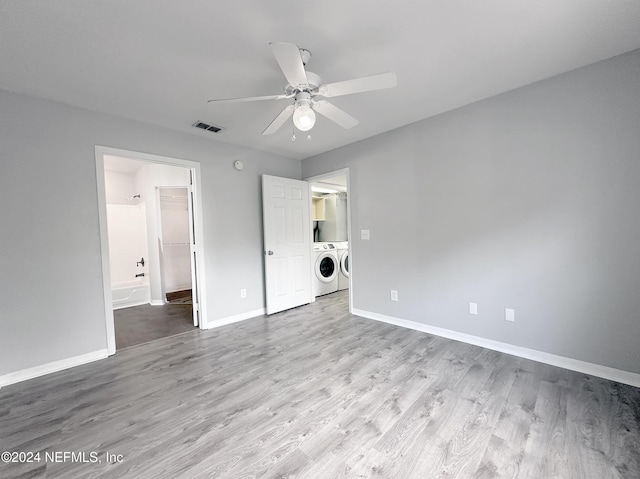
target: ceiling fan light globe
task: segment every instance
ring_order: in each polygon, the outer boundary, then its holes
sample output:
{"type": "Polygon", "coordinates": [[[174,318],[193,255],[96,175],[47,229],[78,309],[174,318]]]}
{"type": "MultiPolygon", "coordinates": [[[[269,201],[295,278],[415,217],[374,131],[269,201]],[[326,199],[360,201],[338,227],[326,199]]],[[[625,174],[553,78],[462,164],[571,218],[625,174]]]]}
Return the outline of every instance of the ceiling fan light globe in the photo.
{"type": "Polygon", "coordinates": [[[316,117],[315,113],[310,106],[306,105],[299,105],[295,110],[293,114],[293,120],[294,124],[298,129],[302,131],[307,131],[314,127],[316,121],[316,117]]]}

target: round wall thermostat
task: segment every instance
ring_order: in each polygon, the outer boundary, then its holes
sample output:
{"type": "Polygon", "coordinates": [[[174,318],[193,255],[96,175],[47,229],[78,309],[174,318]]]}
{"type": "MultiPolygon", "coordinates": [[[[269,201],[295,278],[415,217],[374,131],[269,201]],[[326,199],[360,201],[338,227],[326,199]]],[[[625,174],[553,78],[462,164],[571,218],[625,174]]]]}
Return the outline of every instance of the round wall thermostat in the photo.
{"type": "Polygon", "coordinates": [[[235,160],[237,161],[234,161],[233,165],[236,170],[241,171],[244,167],[243,162],[239,160],[235,160]]]}

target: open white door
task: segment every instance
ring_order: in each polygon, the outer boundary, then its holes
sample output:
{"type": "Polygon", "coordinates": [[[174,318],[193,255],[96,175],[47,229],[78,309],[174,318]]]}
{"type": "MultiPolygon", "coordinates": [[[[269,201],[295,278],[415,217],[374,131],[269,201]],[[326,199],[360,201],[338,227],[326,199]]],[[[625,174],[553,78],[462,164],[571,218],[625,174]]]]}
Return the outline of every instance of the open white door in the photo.
{"type": "Polygon", "coordinates": [[[311,250],[309,188],[307,182],[285,178],[263,175],[262,179],[265,268],[266,302],[266,313],[271,314],[312,302],[311,264],[310,259],[311,250]]]}

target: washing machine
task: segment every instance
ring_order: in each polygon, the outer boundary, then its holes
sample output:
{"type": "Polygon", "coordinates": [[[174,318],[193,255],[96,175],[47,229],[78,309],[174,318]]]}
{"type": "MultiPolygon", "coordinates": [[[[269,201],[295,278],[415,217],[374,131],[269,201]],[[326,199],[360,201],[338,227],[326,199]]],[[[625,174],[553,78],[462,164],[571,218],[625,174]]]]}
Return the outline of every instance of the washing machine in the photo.
{"type": "Polygon", "coordinates": [[[314,243],[313,249],[314,289],[314,296],[316,297],[335,292],[338,290],[338,285],[339,267],[337,249],[333,243],[321,242],[323,243],[314,243]]]}
{"type": "Polygon", "coordinates": [[[350,288],[349,287],[349,257],[348,242],[336,242],[335,245],[337,250],[338,256],[339,267],[338,284],[338,291],[350,288]]]}

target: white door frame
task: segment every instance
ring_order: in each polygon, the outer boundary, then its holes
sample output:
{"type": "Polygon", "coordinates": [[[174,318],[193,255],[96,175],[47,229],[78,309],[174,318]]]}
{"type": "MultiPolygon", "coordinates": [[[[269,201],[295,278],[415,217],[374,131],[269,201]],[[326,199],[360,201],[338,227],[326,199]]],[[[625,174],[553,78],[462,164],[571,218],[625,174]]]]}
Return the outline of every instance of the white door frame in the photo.
{"type": "Polygon", "coordinates": [[[106,334],[108,354],[112,356],[116,352],[114,319],[112,306],[111,282],[106,202],[104,166],[104,156],[117,156],[150,163],[162,164],[187,168],[191,171],[193,182],[193,197],[197,278],[193,287],[198,289],[194,293],[199,298],[200,324],[200,329],[206,329],[207,323],[207,314],[205,297],[201,292],[206,291],[204,270],[203,226],[202,203],[200,177],[200,163],[193,161],[156,155],[96,145],[95,150],[96,172],[100,236],[102,263],[106,334]]]}
{"type": "MultiPolygon", "coordinates": [[[[347,182],[347,219],[348,247],[350,266],[353,264],[352,243],[351,241],[353,237],[351,233],[351,191],[349,167],[348,167],[314,176],[305,178],[304,181],[308,182],[310,191],[309,193],[310,209],[311,207],[312,198],[311,189],[311,183],[327,178],[339,176],[346,176],[347,182]]],[[[353,305],[353,275],[350,269],[349,280],[349,313],[352,313],[353,305]]],[[[311,222],[310,226],[312,238],[313,238],[313,222],[311,222]]],[[[314,273],[312,264],[312,274],[314,273]]]]}

